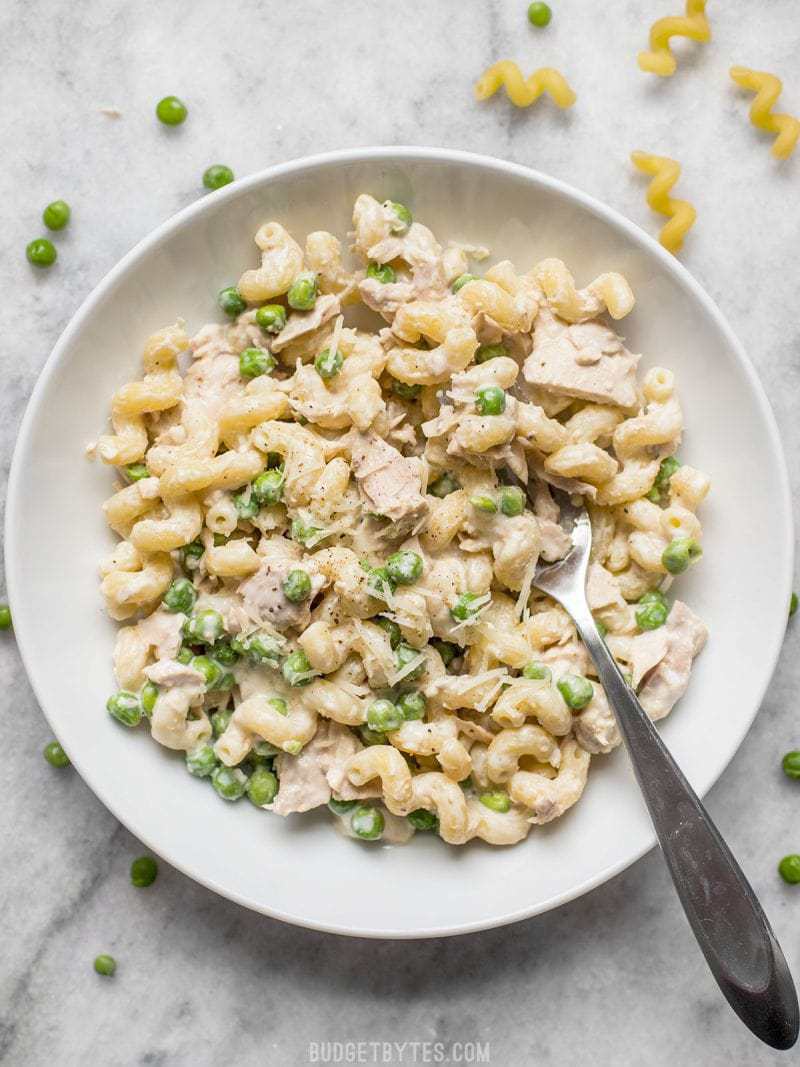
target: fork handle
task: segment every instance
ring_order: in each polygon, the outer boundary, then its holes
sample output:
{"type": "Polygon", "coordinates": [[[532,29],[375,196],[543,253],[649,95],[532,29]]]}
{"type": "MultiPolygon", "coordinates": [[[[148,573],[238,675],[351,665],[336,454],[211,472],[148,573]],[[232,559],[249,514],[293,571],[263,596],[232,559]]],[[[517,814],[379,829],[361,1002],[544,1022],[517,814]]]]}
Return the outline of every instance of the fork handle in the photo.
{"type": "Polygon", "coordinates": [[[776,1049],[788,1049],[796,1043],[800,1023],[797,994],[784,955],[754,892],[709,815],[663,743],[650,718],[624,680],[586,605],[564,601],[592,658],[616,718],[684,911],[720,989],[743,1022],[763,1041],[776,1049]]]}

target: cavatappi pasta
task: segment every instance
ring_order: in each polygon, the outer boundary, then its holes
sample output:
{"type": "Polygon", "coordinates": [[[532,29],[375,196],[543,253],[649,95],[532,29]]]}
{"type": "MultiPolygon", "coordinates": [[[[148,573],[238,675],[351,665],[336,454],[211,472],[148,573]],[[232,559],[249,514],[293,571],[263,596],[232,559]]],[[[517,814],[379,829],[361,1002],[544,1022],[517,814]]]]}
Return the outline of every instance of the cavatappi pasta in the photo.
{"type": "Polygon", "coordinates": [[[188,770],[230,801],[246,795],[255,805],[283,816],[328,804],[343,831],[366,840],[406,841],[416,830],[436,831],[447,843],[513,844],[575,805],[585,788],[591,757],[620,743],[612,712],[568,614],[532,586],[537,563],[563,557],[570,543],[559,524],[558,491],[587,501],[595,535],[587,596],[608,643],[652,718],[665,716],[683,693],[707,630],[686,605],[665,595],[670,582],[701,554],[702,529],[696,513],[709,488],[705,475],[675,459],[684,426],[673,374],[657,366],[637,376],[638,359],[609,324],[631,312],[635,298],[622,275],[605,272],[581,288],[561,260],[547,258],[521,273],[507,260],[477,272],[487,249],[440,242],[401,205],[360,195],[353,211],[352,260],[330,232],[312,232],[301,246],[278,221],[267,222],[255,234],[261,260],[221,296],[229,321],[205,325],[190,338],[177,323],[146,340],[142,378],[121,387],[111,401],[112,430],[92,450],[117,471],[118,483],[103,511],[119,542],[101,568],[101,589],[111,618],[121,621],[113,660],[120,689],[107,702],[112,717],[131,728],[145,719],[158,743],[184,753],[188,770]],[[374,329],[357,328],[347,316],[355,304],[372,310],[374,329]],[[531,501],[500,476],[507,469],[532,486],[531,501]]]}

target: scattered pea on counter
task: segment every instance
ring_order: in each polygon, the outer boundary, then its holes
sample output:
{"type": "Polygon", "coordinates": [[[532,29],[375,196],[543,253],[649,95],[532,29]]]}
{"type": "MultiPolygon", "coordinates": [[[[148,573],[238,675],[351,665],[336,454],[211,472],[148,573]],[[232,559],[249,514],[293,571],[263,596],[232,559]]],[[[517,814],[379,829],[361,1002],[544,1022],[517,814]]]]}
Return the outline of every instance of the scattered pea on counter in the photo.
{"type": "Polygon", "coordinates": [[[219,164],[215,164],[206,169],[203,175],[202,180],[203,185],[210,190],[216,190],[234,181],[234,173],[229,167],[219,164]]]}
{"type": "Polygon", "coordinates": [[[158,865],[154,858],[147,856],[143,856],[134,860],[131,865],[130,872],[131,881],[134,886],[138,888],[143,888],[148,887],[153,884],[158,874],[158,865]]]}
{"type": "Polygon", "coordinates": [[[9,630],[12,626],[12,618],[10,609],[7,604],[0,604],[0,630],[9,630]]]}
{"type": "Polygon", "coordinates": [[[160,122],[166,125],[173,126],[182,124],[185,120],[188,114],[188,110],[185,104],[177,97],[172,94],[161,99],[156,106],[156,115],[160,122]]]}
{"type": "Polygon", "coordinates": [[[540,0],[536,0],[529,5],[527,14],[529,22],[538,28],[544,28],[550,23],[552,16],[552,11],[548,4],[540,0]]]}
{"type": "Polygon", "coordinates": [[[26,248],[26,255],[30,263],[35,266],[42,268],[50,267],[57,261],[57,252],[54,246],[50,240],[44,237],[35,239],[28,244],[26,248]]]}
{"type": "Polygon", "coordinates": [[[42,217],[44,223],[47,228],[53,231],[59,231],[66,227],[71,218],[71,210],[68,204],[63,200],[56,200],[47,205],[43,212],[42,217]]]}
{"type": "Polygon", "coordinates": [[[115,972],[117,964],[114,958],[107,954],[101,954],[96,957],[94,961],[94,968],[97,973],[101,975],[111,977],[115,972]]]}
{"type": "Polygon", "coordinates": [[[54,740],[46,745],[43,751],[44,758],[49,764],[55,768],[64,768],[70,765],[71,761],[58,741],[54,740]]]}
{"type": "Polygon", "coordinates": [[[787,884],[800,884],[800,855],[796,854],[791,854],[784,857],[780,862],[778,866],[778,870],[780,875],[787,884]]]}

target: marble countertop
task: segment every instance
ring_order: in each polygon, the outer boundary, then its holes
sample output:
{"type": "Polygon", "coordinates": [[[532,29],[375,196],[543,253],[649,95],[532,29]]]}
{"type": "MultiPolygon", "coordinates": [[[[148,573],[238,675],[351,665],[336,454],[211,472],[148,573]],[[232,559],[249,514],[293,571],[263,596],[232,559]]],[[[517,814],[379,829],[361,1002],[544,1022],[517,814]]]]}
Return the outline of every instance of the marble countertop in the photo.
{"type": "MultiPolygon", "coordinates": [[[[708,4],[715,40],[707,48],[680,45],[680,75],[666,82],[640,75],[634,60],[653,18],[679,10],[678,2],[553,0],[554,23],[541,33],[527,26],[525,0],[341,1],[135,4],[106,0],[64,6],[49,0],[7,0],[0,15],[4,70],[0,122],[5,153],[0,179],[6,298],[0,304],[4,388],[0,396],[0,458],[5,478],[25,403],[49,350],[81,301],[117,260],[156,225],[201,194],[200,174],[211,162],[226,162],[240,177],[280,161],[332,148],[376,144],[442,145],[483,152],[531,165],[593,193],[654,233],[659,228],[626,158],[637,147],[677,156],[685,166],[678,193],[694,200],[699,217],[682,259],[720,305],[756,363],[783,433],[794,487],[800,486],[798,395],[800,376],[796,253],[800,243],[800,155],[780,166],[747,121],[747,102],[727,80],[727,66],[738,62],[784,75],[784,107],[800,114],[800,11],[795,0],[772,0],[767,6],[708,4]],[[479,107],[471,99],[471,82],[489,62],[509,54],[526,68],[554,64],[568,75],[580,98],[570,114],[547,104],[516,112],[501,98],[479,107]],[[61,259],[51,272],[32,270],[23,249],[40,231],[40,209],[57,196],[73,206],[74,223],[57,241],[61,259]],[[188,101],[191,116],[183,129],[167,131],[153,120],[154,101],[172,91],[188,101]]],[[[349,940],[290,927],[246,911],[193,883],[164,863],[151,891],[130,892],[127,866],[142,850],[72,771],[53,771],[39,755],[50,735],[15,651],[13,635],[0,639],[0,678],[6,697],[0,728],[6,768],[2,816],[0,1015],[0,1061],[10,1064],[295,1064],[315,1059],[312,1042],[489,1042],[492,1064],[767,1065],[780,1059],[751,1038],[731,1014],[704,966],[657,852],[581,900],[519,925],[465,937],[414,943],[349,940]],[[120,965],[114,981],[98,979],[90,964],[99,951],[112,951],[120,965]]],[[[779,881],[774,866],[783,853],[800,849],[797,790],[779,771],[781,753],[800,744],[794,700],[800,681],[800,620],[796,622],[756,724],[708,800],[710,809],[759,893],[796,974],[800,975],[800,893],[779,881]]],[[[410,1047],[387,1058],[363,1062],[414,1062],[410,1047]]],[[[731,575],[731,610],[747,610],[736,602],[736,575],[731,575]]]]}

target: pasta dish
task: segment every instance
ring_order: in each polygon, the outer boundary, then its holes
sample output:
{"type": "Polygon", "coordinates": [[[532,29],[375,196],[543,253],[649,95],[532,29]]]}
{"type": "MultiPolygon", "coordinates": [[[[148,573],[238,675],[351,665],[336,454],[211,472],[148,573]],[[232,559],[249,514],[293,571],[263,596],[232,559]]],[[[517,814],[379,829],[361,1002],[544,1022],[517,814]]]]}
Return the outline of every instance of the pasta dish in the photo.
{"type": "Polygon", "coordinates": [[[121,622],[113,658],[119,689],[107,702],[111,717],[129,728],[146,722],[156,742],[184,753],[187,769],[230,802],[243,798],[281,817],[327,805],[343,832],[363,840],[406,841],[417,830],[437,833],[448,843],[512,844],[566,812],[583,793],[592,756],[609,752],[621,742],[612,712],[569,615],[532,585],[536,564],[562,558],[571,543],[559,523],[562,493],[587,503],[594,533],[587,597],[606,643],[652,719],[664,717],[687,689],[692,663],[707,638],[705,626],[670,586],[701,554],[702,531],[696,513],[710,486],[704,473],[676,459],[684,422],[671,371],[657,366],[638,376],[639,359],[611,326],[633,308],[634,296],[621,274],[605,272],[581,290],[562,261],[547,258],[521,274],[506,260],[480,270],[489,250],[455,242],[444,245],[402,205],[361,194],[353,207],[352,258],[329,231],[309,233],[302,247],[278,221],[266,222],[255,235],[261,261],[218,297],[225,321],[205,325],[190,338],[180,322],[156,332],[145,343],[142,377],[119,388],[111,402],[111,430],[89,448],[116,471],[118,483],[103,509],[119,541],[101,567],[101,587],[110,617],[121,622]]]}

